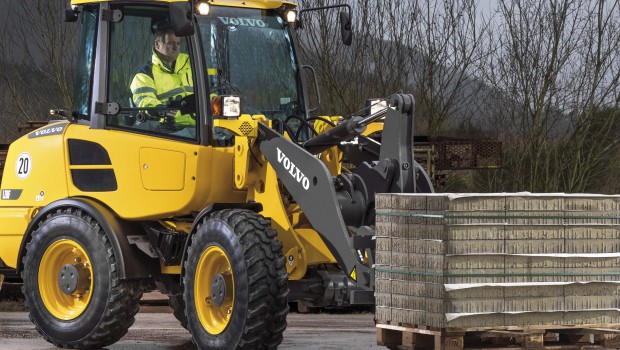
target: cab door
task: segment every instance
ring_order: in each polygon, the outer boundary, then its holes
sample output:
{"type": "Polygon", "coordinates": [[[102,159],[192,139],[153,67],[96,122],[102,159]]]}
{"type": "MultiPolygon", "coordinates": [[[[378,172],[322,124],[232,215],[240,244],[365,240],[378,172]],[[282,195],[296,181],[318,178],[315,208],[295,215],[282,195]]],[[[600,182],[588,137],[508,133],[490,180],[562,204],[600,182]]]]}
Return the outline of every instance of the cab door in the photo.
{"type": "Polygon", "coordinates": [[[185,215],[202,207],[211,187],[208,181],[212,163],[212,148],[201,145],[206,142],[200,133],[200,115],[194,94],[194,65],[190,57],[191,37],[176,38],[178,55],[170,68],[161,69],[162,57],[160,51],[155,50],[159,27],[170,25],[168,5],[128,4],[116,4],[102,3],[94,41],[83,43],[83,50],[97,53],[91,59],[92,64],[84,69],[91,79],[83,79],[81,87],[92,85],[90,104],[84,102],[90,94],[82,93],[82,103],[77,105],[78,124],[68,129],[65,135],[69,162],[68,167],[70,195],[94,197],[107,205],[124,218],[158,218],[175,215],[185,215]],[[151,103],[143,105],[136,94],[152,90],[151,103]],[[141,77],[145,84],[136,86],[136,77],[141,77]],[[180,86],[172,86],[177,80],[180,86]]]}

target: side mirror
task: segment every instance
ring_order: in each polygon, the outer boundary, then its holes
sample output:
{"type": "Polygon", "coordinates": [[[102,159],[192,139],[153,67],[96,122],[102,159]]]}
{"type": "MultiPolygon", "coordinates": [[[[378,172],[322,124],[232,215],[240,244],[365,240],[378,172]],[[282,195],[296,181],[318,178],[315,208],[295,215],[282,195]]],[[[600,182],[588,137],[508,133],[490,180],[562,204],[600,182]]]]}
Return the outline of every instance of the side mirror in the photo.
{"type": "Polygon", "coordinates": [[[67,8],[63,13],[63,22],[77,22],[78,18],[78,11],[72,8],[67,8]]]}
{"type": "Polygon", "coordinates": [[[352,30],[352,26],[350,18],[347,12],[340,12],[340,18],[339,16],[340,24],[341,34],[344,45],[350,46],[352,42],[352,37],[353,35],[352,30]]]}
{"type": "Polygon", "coordinates": [[[174,30],[176,36],[180,37],[184,37],[189,36],[194,34],[195,30],[194,26],[193,17],[192,7],[189,2],[174,2],[170,4],[170,17],[174,30]]]}

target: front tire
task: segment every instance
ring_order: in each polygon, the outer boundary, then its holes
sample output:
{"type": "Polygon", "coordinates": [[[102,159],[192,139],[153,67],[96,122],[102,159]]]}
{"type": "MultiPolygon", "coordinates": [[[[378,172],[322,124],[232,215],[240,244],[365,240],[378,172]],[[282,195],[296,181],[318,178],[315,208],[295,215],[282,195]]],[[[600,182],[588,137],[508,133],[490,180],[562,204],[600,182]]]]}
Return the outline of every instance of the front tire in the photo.
{"type": "Polygon", "coordinates": [[[103,347],[114,343],[127,333],[128,328],[133,324],[135,315],[139,309],[138,302],[142,294],[133,282],[119,280],[117,268],[117,256],[106,233],[94,219],[80,209],[59,209],[45,218],[39,225],[27,247],[22,275],[25,304],[29,311],[29,316],[39,333],[49,342],[59,347],[84,349],[103,347]]]}
{"type": "Polygon", "coordinates": [[[199,224],[189,247],[184,276],[184,295],[188,325],[194,341],[200,349],[274,349],[282,342],[282,334],[286,328],[288,280],[282,248],[268,220],[253,212],[246,210],[223,210],[213,214],[199,224]]]}

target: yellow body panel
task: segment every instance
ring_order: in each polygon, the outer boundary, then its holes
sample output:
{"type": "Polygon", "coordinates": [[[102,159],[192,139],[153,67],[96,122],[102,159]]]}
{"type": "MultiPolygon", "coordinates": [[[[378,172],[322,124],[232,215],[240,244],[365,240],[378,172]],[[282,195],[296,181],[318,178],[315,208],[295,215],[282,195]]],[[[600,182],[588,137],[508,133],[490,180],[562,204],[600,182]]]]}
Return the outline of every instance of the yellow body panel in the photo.
{"type": "Polygon", "coordinates": [[[17,220],[10,220],[9,218],[3,217],[8,214],[7,211],[0,207],[0,214],[1,218],[0,223],[2,230],[0,233],[0,257],[6,265],[12,268],[16,268],[18,261],[18,255],[23,235],[31,218],[22,217],[17,220]],[[10,232],[15,232],[19,230],[17,234],[10,234],[10,232]],[[3,226],[6,224],[12,224],[12,226],[3,226]]]}
{"type": "Polygon", "coordinates": [[[173,274],[180,275],[182,271],[181,265],[165,266],[162,261],[162,263],[160,263],[161,273],[164,274],[173,274]]]}
{"type": "Polygon", "coordinates": [[[186,158],[185,153],[154,148],[143,148],[139,150],[139,161],[141,172],[142,183],[145,190],[154,191],[179,191],[183,190],[185,182],[185,168],[186,158]]]}
{"type": "Polygon", "coordinates": [[[305,253],[297,233],[294,229],[281,197],[276,174],[272,166],[264,160],[262,167],[255,167],[251,169],[259,174],[253,185],[249,187],[250,191],[248,195],[248,198],[262,204],[263,208],[262,215],[271,219],[272,228],[276,230],[278,234],[278,238],[284,247],[282,251],[286,254],[287,264],[287,271],[291,280],[296,280],[300,279],[305,275],[307,268],[305,253]]]}
{"type": "MultiPolygon", "coordinates": [[[[336,145],[326,150],[319,154],[319,157],[326,166],[328,170],[332,176],[336,176],[340,174],[342,169],[341,163],[342,157],[342,153],[336,145]]],[[[326,132],[334,127],[327,123],[321,119],[317,119],[314,125],[316,131],[320,134],[326,132]]],[[[336,124],[340,116],[334,116],[330,117],[326,116],[322,116],[319,118],[323,118],[332,122],[336,124]]]]}
{"type": "MultiPolygon", "coordinates": [[[[38,209],[58,199],[67,197],[67,181],[65,169],[66,157],[63,139],[63,134],[67,128],[63,128],[61,133],[52,135],[39,133],[35,131],[16,140],[11,146],[8,153],[1,184],[2,196],[0,202],[0,258],[9,266],[15,268],[17,264],[18,251],[24,234],[31,220],[36,214],[38,209]],[[23,173],[24,159],[28,159],[27,172],[23,173]]],[[[63,127],[66,123],[58,123],[45,127],[63,127]]]]}
{"type": "MultiPolygon", "coordinates": [[[[38,129],[26,135],[11,144],[7,157],[1,185],[2,190],[22,190],[21,194],[18,199],[10,200],[0,200],[0,207],[42,207],[56,200],[67,196],[67,180],[65,168],[66,157],[63,139],[63,134],[44,136],[37,136],[38,129]],[[20,159],[25,155],[30,158],[27,175],[21,178],[17,175],[20,159]]],[[[63,123],[57,123],[46,127],[56,126],[61,127],[69,124],[63,123]]],[[[66,132],[69,127],[65,127],[62,132],[66,132]]],[[[0,226],[0,234],[2,234],[2,226],[0,226]]]]}
{"type": "Polygon", "coordinates": [[[369,124],[366,129],[362,134],[362,135],[367,136],[378,132],[382,132],[383,130],[384,125],[383,122],[375,122],[370,124],[369,124]]]}
{"type": "Polygon", "coordinates": [[[17,267],[19,248],[21,244],[23,234],[19,236],[0,236],[0,257],[7,266],[11,268],[16,268],[17,267]]]}
{"type": "Polygon", "coordinates": [[[335,263],[337,262],[335,258],[318,234],[315,229],[305,228],[299,228],[295,231],[299,234],[299,238],[306,252],[306,262],[308,265],[312,265],[328,263],[335,263]]]}
{"type": "Polygon", "coordinates": [[[80,139],[98,143],[108,152],[118,185],[118,190],[109,192],[84,192],[69,183],[69,195],[95,198],[109,207],[123,219],[154,219],[189,214],[194,211],[200,211],[207,205],[215,202],[236,203],[245,201],[245,191],[234,191],[233,174],[234,147],[222,148],[207,147],[179,141],[114,130],[96,130],[80,125],[72,125],[66,133],[66,137],[80,139]]]}

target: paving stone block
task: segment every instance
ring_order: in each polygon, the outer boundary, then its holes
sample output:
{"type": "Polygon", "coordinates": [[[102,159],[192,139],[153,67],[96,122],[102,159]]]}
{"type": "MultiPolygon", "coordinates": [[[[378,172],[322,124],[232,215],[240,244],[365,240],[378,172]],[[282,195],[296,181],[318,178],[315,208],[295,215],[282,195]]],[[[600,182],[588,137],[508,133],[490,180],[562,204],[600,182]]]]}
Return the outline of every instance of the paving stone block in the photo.
{"type": "Polygon", "coordinates": [[[447,290],[445,294],[447,299],[469,299],[486,298],[486,297],[495,299],[504,297],[504,291],[509,288],[498,286],[482,286],[478,287],[468,288],[453,289],[447,290]]]}
{"type": "Polygon", "coordinates": [[[416,310],[425,310],[426,300],[427,298],[423,297],[407,295],[396,294],[392,294],[392,306],[396,308],[416,310]]]}
{"type": "Polygon", "coordinates": [[[562,257],[542,256],[535,256],[513,255],[506,255],[505,258],[505,265],[504,265],[506,269],[521,268],[521,269],[528,268],[542,268],[555,269],[559,273],[564,272],[565,262],[566,258],[562,257]]]}
{"type": "Polygon", "coordinates": [[[565,239],[565,225],[505,225],[505,239],[510,240],[544,240],[553,239],[557,240],[561,239],[565,239]]]}
{"type": "Polygon", "coordinates": [[[510,286],[504,288],[504,298],[532,298],[555,297],[564,297],[564,285],[524,285],[522,286],[510,286]]]}
{"type": "Polygon", "coordinates": [[[501,269],[492,269],[458,270],[453,270],[448,274],[444,277],[445,283],[449,284],[478,283],[505,283],[504,270],[502,267],[501,269]]]}
{"type": "Polygon", "coordinates": [[[565,309],[565,301],[564,296],[553,296],[537,297],[526,296],[522,297],[508,297],[504,298],[504,312],[532,312],[555,311],[561,311],[565,309]]]}
{"type": "Polygon", "coordinates": [[[567,253],[584,254],[582,253],[590,254],[613,253],[620,253],[620,240],[616,239],[567,239],[565,242],[565,247],[564,251],[567,253]]]}
{"type": "Polygon", "coordinates": [[[391,293],[393,292],[392,285],[392,281],[389,279],[375,279],[375,292],[380,293],[391,293]]]}
{"type": "Polygon", "coordinates": [[[379,193],[375,194],[375,208],[378,209],[391,209],[393,208],[392,203],[392,198],[393,194],[385,193],[379,193]]]}
{"type": "Polygon", "coordinates": [[[505,242],[505,253],[510,254],[558,254],[565,253],[564,248],[565,243],[563,239],[539,239],[523,240],[519,239],[511,240],[506,239],[505,242]]]}
{"type": "Polygon", "coordinates": [[[392,252],[390,251],[377,250],[375,253],[375,264],[382,265],[391,265],[392,263],[392,252]]]}
{"type": "Polygon", "coordinates": [[[566,277],[564,275],[564,269],[554,268],[512,268],[506,267],[505,272],[506,276],[504,281],[507,283],[520,283],[543,282],[562,282],[566,281],[566,277]]]}
{"type": "Polygon", "coordinates": [[[564,211],[561,210],[557,211],[506,211],[506,223],[512,225],[563,225],[565,222],[564,215],[564,211]]]}
{"type": "Polygon", "coordinates": [[[393,297],[392,293],[387,292],[380,292],[376,291],[375,294],[375,305],[378,307],[392,307],[392,297],[393,297]]]}
{"type": "Polygon", "coordinates": [[[392,249],[392,238],[388,237],[377,237],[376,240],[376,250],[379,251],[391,251],[392,249]]]}
{"type": "Polygon", "coordinates": [[[375,280],[382,279],[391,279],[393,273],[389,272],[391,270],[391,266],[389,264],[387,265],[375,264],[375,280]]]}
{"type": "Polygon", "coordinates": [[[446,225],[445,228],[446,233],[444,240],[451,241],[460,241],[483,240],[504,240],[505,236],[505,224],[496,225],[498,224],[472,224],[470,225],[446,225]]]}
{"type": "Polygon", "coordinates": [[[409,245],[410,239],[402,238],[397,238],[393,237],[392,240],[392,245],[391,249],[393,253],[399,252],[402,253],[408,253],[409,251],[409,245]]]}
{"type": "Polygon", "coordinates": [[[506,256],[498,254],[496,255],[472,255],[459,255],[445,256],[443,259],[445,272],[452,273],[453,271],[470,270],[474,271],[484,269],[503,269],[506,263],[505,262],[506,256]]]}
{"type": "Polygon", "coordinates": [[[396,230],[392,227],[392,222],[376,222],[375,225],[375,235],[377,238],[382,237],[389,237],[395,234],[392,232],[396,230]]]}
{"type": "Polygon", "coordinates": [[[577,297],[582,296],[610,296],[615,297],[620,296],[620,284],[616,283],[601,283],[595,282],[593,283],[578,283],[568,284],[563,286],[564,295],[577,297]]]}
{"type": "Polygon", "coordinates": [[[590,310],[613,309],[620,309],[620,299],[617,295],[615,296],[577,296],[565,295],[565,310],[577,311],[582,310],[590,310]]]}
{"type": "Polygon", "coordinates": [[[377,306],[376,305],[375,312],[375,318],[379,321],[392,321],[392,312],[391,307],[377,306]]]}
{"type": "Polygon", "coordinates": [[[571,195],[566,195],[564,209],[570,211],[598,211],[617,212],[620,208],[620,196],[615,195],[613,196],[601,196],[603,195],[592,196],[576,194],[571,195]]]}
{"type": "Polygon", "coordinates": [[[615,324],[620,323],[620,311],[605,311],[601,310],[599,311],[580,311],[568,312],[564,313],[562,321],[563,322],[559,324],[569,325],[574,324],[574,325],[585,324],[609,324],[613,323],[615,324]]]}
{"type": "Polygon", "coordinates": [[[565,224],[570,225],[616,225],[620,224],[620,219],[617,211],[580,211],[568,210],[564,212],[565,220],[565,224]]]}
{"type": "Polygon", "coordinates": [[[620,240],[620,226],[608,225],[565,225],[564,227],[566,240],[578,240],[582,239],[595,240],[620,240]]]}
{"type": "Polygon", "coordinates": [[[504,240],[484,240],[480,239],[478,240],[456,241],[447,241],[445,244],[446,250],[446,254],[457,255],[469,255],[492,254],[503,254],[507,252],[505,246],[504,240]]]}
{"type": "Polygon", "coordinates": [[[523,196],[515,195],[506,197],[506,209],[508,212],[513,211],[560,211],[564,210],[564,204],[565,196],[561,195],[555,196],[523,196]]]}
{"type": "MultiPolygon", "coordinates": [[[[485,298],[475,298],[457,299],[449,298],[445,299],[443,312],[452,313],[475,313],[504,312],[504,298],[497,298],[487,297],[485,298]]],[[[436,310],[427,310],[432,312],[436,312],[436,310]]]]}
{"type": "Polygon", "coordinates": [[[423,195],[415,194],[394,194],[392,198],[392,206],[394,209],[405,210],[426,210],[427,206],[427,196],[423,195]]]}
{"type": "Polygon", "coordinates": [[[425,319],[426,312],[421,310],[402,309],[396,308],[392,308],[392,322],[400,322],[406,325],[422,325],[426,324],[425,319]]]}
{"type": "Polygon", "coordinates": [[[451,210],[445,212],[445,216],[444,223],[451,225],[469,225],[492,224],[504,224],[507,222],[505,211],[479,210],[463,211],[455,211],[451,210]]]}

